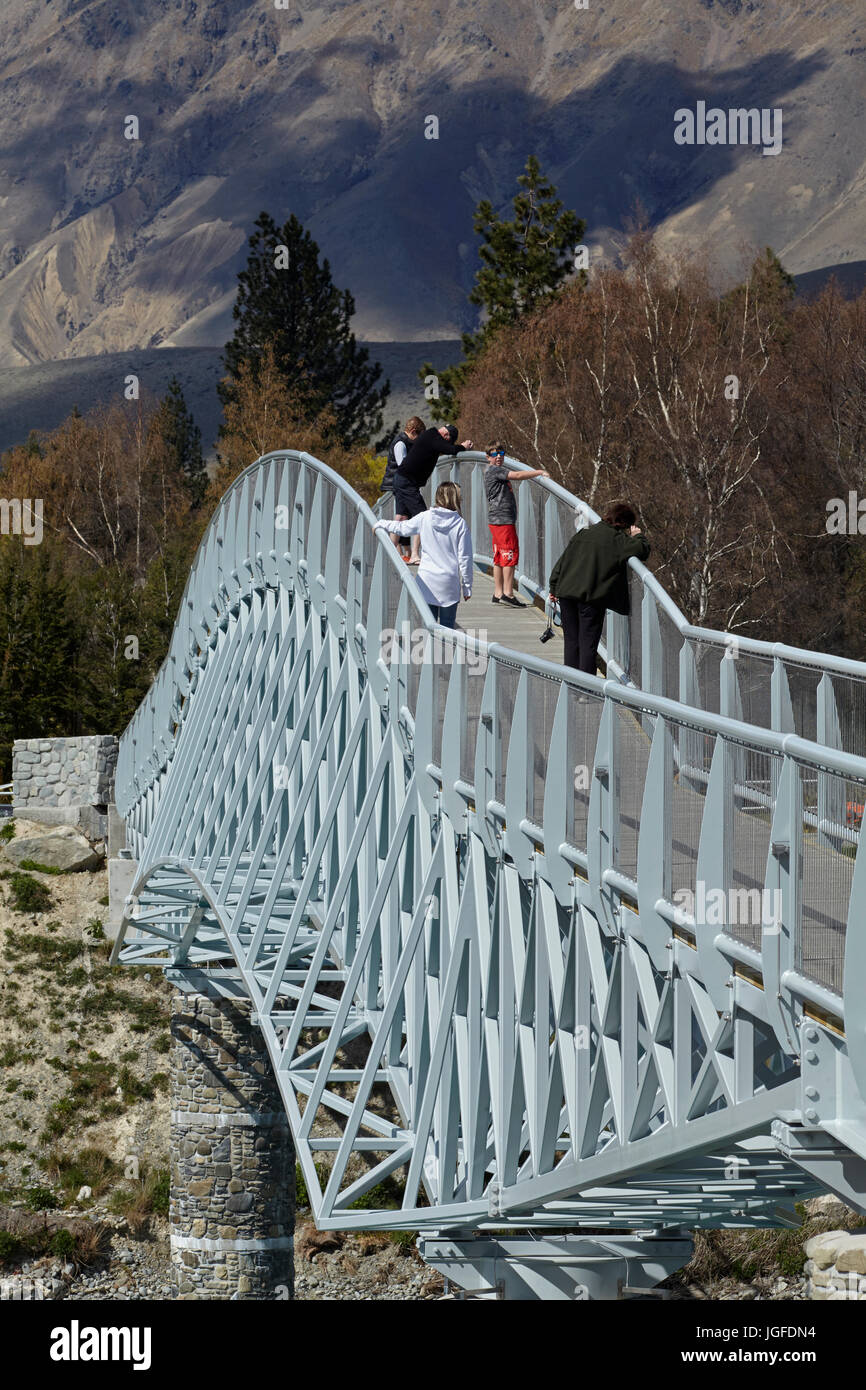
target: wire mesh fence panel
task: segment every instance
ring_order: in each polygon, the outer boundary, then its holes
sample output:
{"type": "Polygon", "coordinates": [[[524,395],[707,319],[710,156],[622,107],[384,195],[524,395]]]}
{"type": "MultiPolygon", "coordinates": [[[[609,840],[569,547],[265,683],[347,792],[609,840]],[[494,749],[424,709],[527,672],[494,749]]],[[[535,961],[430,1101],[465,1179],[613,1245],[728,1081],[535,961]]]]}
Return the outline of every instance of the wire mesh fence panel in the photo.
{"type": "Polygon", "coordinates": [[[296,508],[300,505],[302,512],[302,537],[304,556],[309,555],[309,542],[310,516],[312,500],[316,477],[315,472],[308,465],[301,463],[300,468],[298,486],[295,496],[295,504],[296,508]]]}
{"type": "Polygon", "coordinates": [[[442,736],[446,704],[451,667],[436,658],[436,643],[434,638],[428,655],[433,667],[433,763],[441,768],[442,736]]]}
{"type": "Polygon", "coordinates": [[[721,713],[721,663],[725,658],[727,649],[720,644],[690,640],[689,644],[694,654],[697,677],[698,698],[700,708],[708,712],[721,713]]]}
{"type": "Polygon", "coordinates": [[[734,771],[733,804],[736,809],[774,809],[780,770],[780,764],[777,758],[770,757],[763,751],[744,744],[731,741],[734,771]]]}
{"type": "Polygon", "coordinates": [[[470,526],[474,553],[492,557],[492,542],[488,525],[488,513],[485,490],[483,484],[484,466],[469,467],[464,498],[468,498],[468,506],[464,506],[464,514],[470,526]]]}
{"type": "Polygon", "coordinates": [[[361,535],[361,606],[364,624],[368,626],[368,609],[378,540],[370,528],[364,525],[361,535]]]}
{"type": "Polygon", "coordinates": [[[595,761],[598,732],[604,703],[602,698],[592,695],[583,695],[576,687],[570,687],[568,693],[568,738],[567,766],[573,781],[573,795],[567,798],[566,836],[569,843],[582,851],[586,851],[587,829],[592,771],[595,761]]]}
{"type": "Polygon", "coordinates": [[[665,697],[676,700],[679,698],[680,653],[684,638],[673,620],[665,610],[659,608],[658,615],[662,651],[661,668],[662,688],[661,692],[665,697]]]}
{"type": "Polygon", "coordinates": [[[731,806],[732,880],[722,904],[707,904],[707,924],[718,923],[718,913],[722,913],[726,931],[756,949],[760,949],[763,919],[765,912],[764,890],[770,844],[772,820],[782,763],[781,755],[757,749],[737,747],[734,752],[739,756],[746,775],[745,795],[735,796],[731,806]],[[708,916],[712,908],[715,917],[708,916]]]}
{"type": "Polygon", "coordinates": [[[744,722],[768,729],[771,724],[771,681],[773,665],[773,659],[740,650],[735,658],[735,666],[742,706],[742,718],[744,722]]]}
{"type": "Polygon", "coordinates": [[[504,802],[506,766],[517,691],[521,669],[497,657],[496,664],[496,713],[494,733],[497,738],[499,749],[495,777],[496,799],[504,802]]]}
{"type": "Polygon", "coordinates": [[[818,737],[817,718],[817,690],[822,674],[820,669],[810,666],[802,666],[791,663],[785,663],[795,732],[798,736],[811,741],[816,741],[818,737]]]}
{"type": "Polygon", "coordinates": [[[383,616],[383,630],[391,635],[396,631],[398,607],[404,588],[403,577],[398,570],[396,565],[388,562],[391,557],[382,556],[385,580],[385,610],[383,616]]]}
{"type": "MultiPolygon", "coordinates": [[[[859,830],[852,830],[850,839],[838,839],[831,843],[819,834],[808,811],[817,804],[816,769],[802,764],[799,768],[804,816],[800,871],[801,881],[795,965],[800,972],[837,993],[842,993],[845,941],[852,882],[859,830]]],[[[862,804],[866,798],[866,785],[822,772],[820,777],[829,779],[833,786],[831,796],[843,803],[862,804]]]]}
{"type": "Polygon", "coordinates": [[[715,736],[667,720],[671,744],[671,891],[695,894],[698,852],[703,816],[708,773],[715,747],[715,736]]]}
{"type": "Polygon", "coordinates": [[[469,460],[462,459],[455,461],[451,468],[451,476],[461,490],[461,497],[462,511],[465,519],[470,523],[470,504],[473,475],[478,469],[478,465],[469,460]]]}
{"type": "Polygon", "coordinates": [[[853,677],[833,674],[831,678],[839,725],[841,747],[844,751],[860,756],[866,756],[866,681],[853,677]]]}
{"type": "Polygon", "coordinates": [[[542,572],[544,565],[544,492],[530,483],[516,485],[525,489],[526,510],[519,541],[520,554],[519,567],[520,572],[541,589],[547,581],[542,572]]]}
{"type": "Polygon", "coordinates": [[[319,560],[321,568],[320,572],[324,574],[327,557],[328,541],[329,533],[335,505],[337,492],[336,486],[328,479],[322,478],[321,483],[321,546],[319,560]]]}
{"type": "Polygon", "coordinates": [[[255,506],[257,475],[258,469],[255,474],[251,474],[245,481],[244,534],[247,553],[251,559],[257,548],[257,530],[259,513],[255,506]]]}
{"type": "Polygon", "coordinates": [[[477,664],[473,654],[467,654],[465,681],[465,716],[461,730],[461,750],[460,767],[463,780],[473,785],[475,780],[475,754],[480,713],[485,681],[485,672],[482,664],[477,664]]]}
{"type": "Polygon", "coordinates": [[[575,533],[574,521],[575,517],[574,509],[557,497],[552,497],[546,505],[547,525],[547,552],[550,564],[545,566],[548,571],[543,578],[546,586],[549,581],[549,574],[575,533]]]}
{"type": "Polygon", "coordinates": [[[406,681],[406,701],[407,707],[414,717],[416,712],[421,672],[427,646],[426,631],[421,623],[417,610],[413,603],[410,607],[410,613],[407,633],[401,634],[408,667],[406,681]]]}
{"type": "Polygon", "coordinates": [[[642,686],[642,648],[643,602],[644,587],[640,576],[630,565],[627,570],[629,594],[629,607],[628,628],[629,632],[628,649],[628,677],[637,686],[642,686]]]}
{"type": "Polygon", "coordinates": [[[344,501],[342,508],[339,563],[340,585],[340,592],[343,596],[347,595],[352,552],[358,519],[356,510],[344,501]]]}
{"type": "Polygon", "coordinates": [[[538,825],[543,825],[546,776],[549,758],[557,758],[563,755],[564,750],[550,749],[550,738],[557,701],[561,688],[560,680],[538,675],[530,675],[528,684],[529,736],[528,745],[530,759],[527,814],[538,825]]]}
{"type": "Polygon", "coordinates": [[[639,831],[645,781],[656,715],[646,713],[639,717],[635,711],[619,706],[616,713],[615,734],[617,745],[615,780],[615,791],[618,822],[614,853],[614,866],[623,874],[636,880],[639,831]]]}

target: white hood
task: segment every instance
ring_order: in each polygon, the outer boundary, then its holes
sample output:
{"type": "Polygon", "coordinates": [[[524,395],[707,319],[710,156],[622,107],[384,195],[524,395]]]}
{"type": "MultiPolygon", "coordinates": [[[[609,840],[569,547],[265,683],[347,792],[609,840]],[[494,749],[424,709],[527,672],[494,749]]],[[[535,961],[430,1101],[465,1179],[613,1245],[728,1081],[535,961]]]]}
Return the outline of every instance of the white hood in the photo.
{"type": "Polygon", "coordinates": [[[449,605],[459,601],[462,592],[467,597],[471,594],[473,573],[472,540],[467,524],[460,514],[449,509],[436,507],[419,514],[409,521],[381,523],[390,531],[405,536],[419,534],[422,553],[421,563],[416,573],[419,586],[426,601],[438,605],[449,605]]]}

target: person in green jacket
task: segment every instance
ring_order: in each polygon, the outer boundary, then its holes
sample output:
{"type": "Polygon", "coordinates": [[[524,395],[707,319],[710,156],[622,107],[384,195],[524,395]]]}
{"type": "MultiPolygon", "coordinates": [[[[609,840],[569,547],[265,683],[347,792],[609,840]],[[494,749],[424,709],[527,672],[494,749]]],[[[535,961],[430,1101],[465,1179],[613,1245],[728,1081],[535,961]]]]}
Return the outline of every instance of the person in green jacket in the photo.
{"type": "Polygon", "coordinates": [[[554,566],[549,579],[550,600],[559,603],[563,627],[565,664],[586,673],[597,674],[597,651],[602,631],[606,608],[626,615],[629,611],[627,562],[633,556],[646,561],[651,548],[636,522],[635,510],[626,502],[617,502],[610,506],[600,522],[576,533],[554,566]]]}

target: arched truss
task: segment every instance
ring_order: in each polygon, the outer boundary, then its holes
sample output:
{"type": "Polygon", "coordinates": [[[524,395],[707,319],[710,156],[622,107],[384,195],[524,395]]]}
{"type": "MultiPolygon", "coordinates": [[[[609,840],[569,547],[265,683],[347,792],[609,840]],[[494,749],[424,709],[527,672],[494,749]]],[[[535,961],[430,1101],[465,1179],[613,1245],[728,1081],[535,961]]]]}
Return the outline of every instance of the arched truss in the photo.
{"type": "MultiPolygon", "coordinates": [[[[322,1227],[457,1228],[532,1226],[647,1229],[777,1223],[781,1209],[825,1184],[855,1202],[866,1186],[864,860],[850,807],[865,801],[866,768],[828,712],[835,682],[856,680],[843,664],[775,647],[768,663],[770,729],[730,717],[754,691],[724,637],[679,625],[678,702],[662,692],[661,623],[677,611],[640,566],[637,616],[608,632],[608,669],[622,678],[605,681],[436,628],[411,576],[372,527],[373,515],[339,477],[309,456],[286,452],[263,458],[236,481],[216,513],[194,564],[165,666],[121,742],[116,796],[139,867],[114,959],[162,967],[191,984],[201,970],[249,997],[278,1079],[317,1223],[322,1227]],[[817,732],[833,733],[817,744],[793,732],[790,672],[809,669],[817,732]],[[707,653],[715,642],[718,710],[697,708],[707,653]],[[385,1179],[399,1177],[402,1207],[358,1206],[385,1179]]],[[[536,553],[542,588],[549,540],[536,553]]],[[[477,506],[463,458],[456,472],[477,506]]]]}

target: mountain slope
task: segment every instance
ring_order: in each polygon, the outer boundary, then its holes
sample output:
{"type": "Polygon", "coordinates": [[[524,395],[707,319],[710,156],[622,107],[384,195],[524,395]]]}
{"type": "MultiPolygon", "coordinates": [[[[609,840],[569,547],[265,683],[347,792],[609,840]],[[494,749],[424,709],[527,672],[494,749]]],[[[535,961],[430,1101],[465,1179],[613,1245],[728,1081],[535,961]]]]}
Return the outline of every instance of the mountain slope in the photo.
{"type": "Polygon", "coordinates": [[[397,340],[447,338],[468,325],[465,295],[474,274],[473,206],[481,195],[507,205],[528,152],[537,152],[570,206],[587,219],[589,244],[610,252],[624,216],[639,197],[673,248],[707,237],[722,268],[738,266],[745,246],[771,243],[794,273],[866,257],[866,162],[863,149],[866,13],[846,0],[793,8],[786,0],[593,1],[585,12],[556,0],[530,0],[507,8],[491,0],[440,0],[434,9],[411,0],[371,3],[287,1],[287,10],[253,0],[6,0],[0,16],[0,325],[0,366],[140,348],[219,346],[230,331],[232,294],[252,221],[263,206],[281,220],[292,210],[309,226],[331,260],[337,283],[353,289],[360,337],[397,340]],[[673,139],[675,109],[702,101],[723,107],[782,108],[785,145],[776,159],[754,148],[678,146],[673,139]],[[439,139],[425,139],[425,117],[438,117],[439,139]],[[139,140],[125,139],[128,115],[138,117],[139,140]]]}

